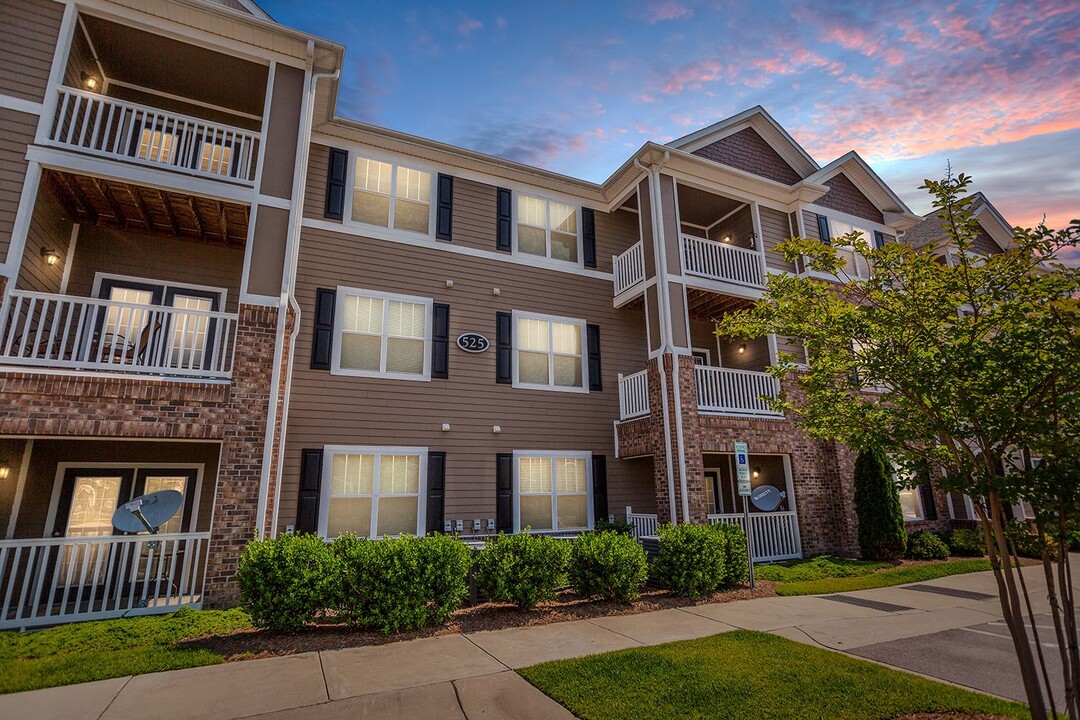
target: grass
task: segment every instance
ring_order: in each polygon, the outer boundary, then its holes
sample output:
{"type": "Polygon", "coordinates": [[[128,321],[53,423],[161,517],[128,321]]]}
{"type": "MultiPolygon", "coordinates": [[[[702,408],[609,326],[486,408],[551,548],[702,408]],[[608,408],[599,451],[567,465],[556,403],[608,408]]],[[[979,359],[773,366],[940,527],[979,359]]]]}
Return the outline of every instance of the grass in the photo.
{"type": "Polygon", "coordinates": [[[653,720],[775,718],[828,718],[838,720],[866,720],[898,717],[910,713],[958,712],[981,713],[1016,718],[1030,718],[1027,707],[925,679],[836,653],[760,632],[736,631],[699,639],[542,664],[518,671],[530,682],[584,720],[610,720],[633,717],[653,720]]]}
{"type": "Polygon", "coordinates": [[[870,572],[869,574],[841,577],[830,577],[792,582],[781,582],[776,589],[777,594],[784,596],[825,594],[870,589],[931,580],[951,575],[991,570],[990,562],[985,559],[968,559],[905,567],[898,567],[870,572]]]}
{"type": "Polygon", "coordinates": [[[240,609],[221,611],[183,609],[170,615],[127,618],[71,624],[34,632],[0,631],[0,694],[158,671],[214,664],[224,661],[221,655],[207,649],[182,646],[181,641],[209,635],[224,634],[251,627],[250,618],[240,609]]]}
{"type": "Polygon", "coordinates": [[[797,560],[774,564],[755,566],[756,577],[766,580],[781,582],[799,582],[831,578],[863,576],[884,568],[893,567],[891,563],[885,562],[849,559],[830,556],[820,556],[807,560],[797,560]]]}

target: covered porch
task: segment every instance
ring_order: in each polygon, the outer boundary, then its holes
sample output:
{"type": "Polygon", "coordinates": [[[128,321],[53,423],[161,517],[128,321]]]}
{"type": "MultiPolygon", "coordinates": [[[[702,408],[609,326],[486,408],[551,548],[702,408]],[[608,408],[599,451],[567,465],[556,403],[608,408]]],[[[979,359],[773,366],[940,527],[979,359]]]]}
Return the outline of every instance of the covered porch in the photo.
{"type": "Polygon", "coordinates": [[[170,612],[181,606],[201,607],[221,444],[200,442],[59,440],[46,438],[4,438],[0,440],[0,527],[6,532],[0,546],[0,629],[35,627],[82,620],[170,612]],[[120,534],[111,524],[114,511],[132,498],[162,489],[178,490],[183,496],[182,508],[154,534],[120,534]]]}

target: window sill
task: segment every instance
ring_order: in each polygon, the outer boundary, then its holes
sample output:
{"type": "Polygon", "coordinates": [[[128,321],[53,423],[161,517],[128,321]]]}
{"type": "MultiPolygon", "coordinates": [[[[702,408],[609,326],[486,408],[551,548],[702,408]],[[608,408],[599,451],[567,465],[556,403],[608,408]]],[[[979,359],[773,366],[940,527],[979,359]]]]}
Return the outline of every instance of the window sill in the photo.
{"type": "Polygon", "coordinates": [[[586,387],[573,387],[546,385],[528,384],[515,382],[511,386],[516,389],[533,390],[570,393],[587,394],[591,391],[586,387]]]}
{"type": "Polygon", "coordinates": [[[339,368],[334,368],[330,370],[330,375],[350,377],[360,377],[377,379],[413,381],[427,382],[431,381],[431,375],[423,375],[400,373],[390,373],[339,368]]]}

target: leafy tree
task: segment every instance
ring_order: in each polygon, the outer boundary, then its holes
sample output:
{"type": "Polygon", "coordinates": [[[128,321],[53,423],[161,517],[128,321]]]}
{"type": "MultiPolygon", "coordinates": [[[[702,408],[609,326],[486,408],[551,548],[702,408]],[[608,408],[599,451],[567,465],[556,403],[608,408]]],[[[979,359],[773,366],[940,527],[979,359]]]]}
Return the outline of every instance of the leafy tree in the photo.
{"type": "Polygon", "coordinates": [[[809,366],[803,371],[785,354],[772,371],[781,379],[793,372],[802,397],[797,404],[782,392],[773,407],[792,412],[811,437],[840,440],[854,447],[880,446],[911,473],[926,463],[939,469],[941,489],[971,495],[997,583],[1003,615],[1011,634],[1033,717],[1045,718],[1054,700],[1024,579],[1016,567],[1007,531],[1006,506],[1025,499],[1035,507],[1055,631],[1062,660],[1069,717],[1079,718],[1080,661],[1067,541],[1069,528],[1080,513],[1080,341],[1076,335],[1080,313],[1080,271],[1059,263],[1059,253],[1080,243],[1080,220],[1063,230],[1014,228],[1014,242],[1009,251],[981,258],[972,253],[979,230],[967,193],[971,178],[949,173],[942,181],[925,180],[949,247],[918,250],[898,242],[875,248],[857,232],[833,240],[831,246],[814,239],[792,238],[779,247],[786,257],[834,278],[832,282],[810,277],[771,275],[766,293],[751,309],[730,315],[719,324],[718,334],[756,337],[772,333],[805,340],[809,366]],[[849,278],[838,245],[864,255],[875,269],[870,280],[849,278]],[[1036,469],[1019,460],[1028,454],[1043,459],[1036,469]]]}
{"type": "Polygon", "coordinates": [[[854,471],[854,505],[858,521],[858,540],[861,553],[867,559],[895,560],[903,558],[906,550],[907,538],[899,495],[889,459],[879,447],[871,447],[860,452],[856,460],[854,471]]]}

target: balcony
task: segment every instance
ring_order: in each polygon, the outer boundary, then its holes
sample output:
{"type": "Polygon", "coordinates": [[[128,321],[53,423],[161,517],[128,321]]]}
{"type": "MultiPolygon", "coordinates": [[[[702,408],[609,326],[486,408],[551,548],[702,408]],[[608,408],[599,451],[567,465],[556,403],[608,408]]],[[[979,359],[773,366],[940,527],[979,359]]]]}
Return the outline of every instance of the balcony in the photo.
{"type": "Polygon", "coordinates": [[[695,370],[698,406],[700,413],[745,415],[778,418],[784,417],[769,408],[766,398],[775,398],[779,391],[779,384],[775,378],[764,372],[730,369],[717,367],[697,366],[695,370]]]}
{"type": "Polygon", "coordinates": [[[643,243],[639,241],[621,254],[613,257],[614,293],[617,297],[645,280],[645,266],[643,248],[643,243]]]}
{"type": "Polygon", "coordinates": [[[648,415],[650,410],[647,375],[647,369],[628,375],[619,374],[619,388],[620,420],[627,420],[648,415]]]}
{"type": "Polygon", "coordinates": [[[763,258],[760,252],[689,235],[681,235],[681,252],[684,273],[697,277],[759,289],[765,287],[763,258]]]}
{"type": "Polygon", "coordinates": [[[220,380],[229,378],[232,366],[237,314],[190,308],[164,306],[14,289],[9,293],[0,316],[0,364],[85,371],[106,371],[171,377],[220,380]]]}
{"type": "Polygon", "coordinates": [[[72,88],[60,87],[56,113],[47,139],[56,146],[131,163],[166,169],[199,177],[230,181],[249,186],[254,184],[259,145],[261,141],[260,133],[72,88]]]}

